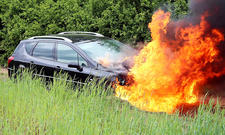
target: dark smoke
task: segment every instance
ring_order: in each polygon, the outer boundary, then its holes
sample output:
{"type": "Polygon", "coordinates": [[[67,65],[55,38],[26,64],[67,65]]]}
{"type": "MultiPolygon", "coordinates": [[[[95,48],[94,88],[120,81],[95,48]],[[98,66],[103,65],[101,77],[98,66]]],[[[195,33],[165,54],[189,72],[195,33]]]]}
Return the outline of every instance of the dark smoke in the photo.
{"type": "Polygon", "coordinates": [[[225,0],[191,0],[190,7],[192,18],[194,21],[193,17],[199,19],[200,16],[206,12],[210,13],[209,14],[209,15],[206,19],[208,23],[209,23],[212,28],[215,28],[221,30],[223,32],[225,32],[225,0]]]}
{"type": "MultiPolygon", "coordinates": [[[[163,39],[166,41],[164,42],[169,42],[172,40],[177,40],[177,37],[175,37],[175,31],[177,27],[184,28],[189,26],[190,24],[195,25],[196,25],[200,24],[201,18],[201,16],[207,13],[208,15],[205,19],[210,25],[210,29],[209,27],[208,31],[205,31],[205,36],[212,33],[210,33],[212,29],[217,29],[221,31],[219,32],[225,33],[225,0],[191,0],[189,8],[190,8],[190,14],[188,15],[183,19],[176,21],[171,22],[168,27],[168,31],[169,31],[165,37],[163,39]]],[[[219,47],[221,51],[225,52],[224,41],[219,47]]],[[[182,42],[179,44],[182,45],[182,42]]]]}
{"type": "MultiPolygon", "coordinates": [[[[184,39],[183,41],[177,37],[175,35],[177,27],[178,28],[183,28],[188,27],[191,25],[189,24],[195,25],[199,25],[201,20],[201,17],[205,14],[207,14],[207,17],[205,19],[209,25],[209,27],[204,33],[203,38],[206,36],[212,35],[212,29],[216,29],[223,33],[224,36],[225,34],[225,0],[191,0],[189,8],[190,8],[190,14],[184,18],[180,20],[176,21],[172,21],[169,25],[167,29],[168,33],[166,35],[162,35],[162,38],[164,42],[168,42],[173,51],[177,51],[183,45],[184,39]],[[178,44],[173,44],[173,41],[179,41],[179,46],[176,45],[178,44]]],[[[202,89],[203,90],[202,94],[209,93],[209,95],[216,96],[224,96],[225,98],[225,76],[219,76],[221,77],[210,78],[203,84],[202,89]]],[[[219,54],[217,59],[212,63],[208,63],[208,65],[204,68],[212,68],[212,71],[215,73],[223,71],[225,68],[225,41],[223,41],[218,44],[217,45],[217,49],[219,50],[219,54]]]]}
{"type": "MultiPolygon", "coordinates": [[[[194,20],[197,19],[199,20],[200,18],[199,17],[206,12],[208,12],[209,16],[206,19],[206,20],[210,25],[211,28],[209,30],[214,29],[218,29],[219,30],[225,35],[225,0],[192,0],[190,4],[191,16],[190,18],[194,20]]],[[[211,96],[224,96],[225,98],[225,76],[221,76],[221,77],[212,78],[208,79],[204,87],[205,88],[204,92],[206,93],[206,92],[211,96]]],[[[218,59],[222,59],[218,62],[213,63],[213,67],[215,72],[218,72],[224,69],[225,63],[225,43],[224,41],[217,45],[220,54],[218,59]]],[[[209,31],[205,31],[207,32],[204,34],[208,34],[209,31]]]]}

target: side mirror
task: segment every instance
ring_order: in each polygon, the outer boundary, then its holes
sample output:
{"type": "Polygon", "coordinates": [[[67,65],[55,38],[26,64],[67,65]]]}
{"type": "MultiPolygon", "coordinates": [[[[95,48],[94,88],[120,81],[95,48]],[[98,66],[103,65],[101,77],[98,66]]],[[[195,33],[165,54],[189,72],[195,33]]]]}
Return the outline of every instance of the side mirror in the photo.
{"type": "Polygon", "coordinates": [[[71,68],[75,68],[81,72],[82,70],[83,72],[83,67],[79,65],[76,63],[72,63],[67,65],[69,66],[67,67],[71,68]]]}

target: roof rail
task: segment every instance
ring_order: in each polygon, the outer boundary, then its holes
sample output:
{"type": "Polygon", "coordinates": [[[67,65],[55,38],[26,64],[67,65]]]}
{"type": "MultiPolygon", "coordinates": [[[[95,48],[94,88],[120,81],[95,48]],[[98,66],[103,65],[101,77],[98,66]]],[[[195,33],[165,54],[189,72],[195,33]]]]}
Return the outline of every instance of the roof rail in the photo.
{"type": "Polygon", "coordinates": [[[80,34],[83,35],[81,34],[86,35],[92,35],[102,37],[104,37],[104,35],[98,33],[92,32],[76,31],[70,31],[68,32],[64,32],[58,33],[59,35],[66,34],[80,34]]]}
{"type": "Polygon", "coordinates": [[[28,39],[53,39],[62,40],[70,42],[71,42],[73,41],[65,37],[51,36],[35,36],[28,39]]]}

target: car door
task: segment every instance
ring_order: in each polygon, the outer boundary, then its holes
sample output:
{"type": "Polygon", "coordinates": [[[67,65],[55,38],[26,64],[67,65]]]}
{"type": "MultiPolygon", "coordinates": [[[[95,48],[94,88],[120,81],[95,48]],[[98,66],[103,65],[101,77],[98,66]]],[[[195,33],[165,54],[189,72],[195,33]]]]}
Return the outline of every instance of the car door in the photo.
{"type": "Polygon", "coordinates": [[[56,46],[56,69],[58,69],[58,72],[66,73],[71,77],[74,82],[79,83],[85,83],[87,78],[89,78],[90,72],[91,67],[90,67],[88,63],[79,53],[68,44],[62,43],[57,43],[56,46]]]}
{"type": "Polygon", "coordinates": [[[34,48],[32,52],[32,57],[30,58],[30,62],[31,66],[35,73],[33,73],[37,76],[40,76],[46,78],[46,79],[50,79],[52,78],[54,74],[54,70],[55,66],[54,67],[55,61],[55,57],[54,53],[55,49],[55,42],[54,42],[41,41],[37,43],[37,44],[34,48]]]}

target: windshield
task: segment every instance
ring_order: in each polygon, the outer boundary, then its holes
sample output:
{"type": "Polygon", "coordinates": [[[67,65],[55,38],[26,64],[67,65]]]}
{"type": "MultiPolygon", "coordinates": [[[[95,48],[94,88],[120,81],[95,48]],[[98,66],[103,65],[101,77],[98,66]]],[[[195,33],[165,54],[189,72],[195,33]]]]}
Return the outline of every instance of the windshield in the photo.
{"type": "Polygon", "coordinates": [[[98,40],[81,43],[77,44],[85,53],[95,61],[105,67],[111,67],[123,62],[124,61],[129,57],[131,56],[134,49],[118,41],[109,39],[100,39],[102,40],[98,40]]]}

